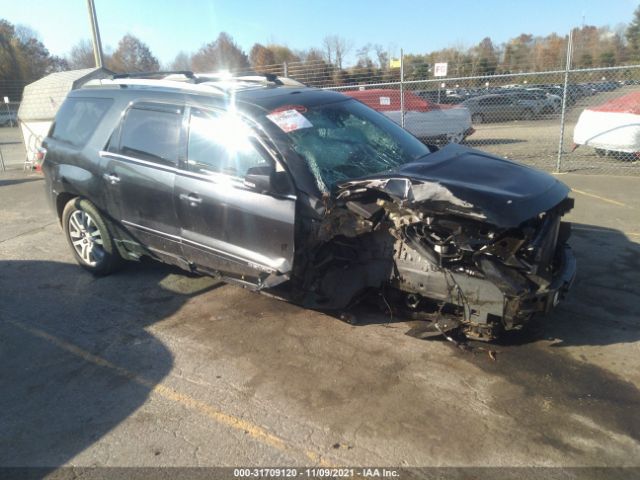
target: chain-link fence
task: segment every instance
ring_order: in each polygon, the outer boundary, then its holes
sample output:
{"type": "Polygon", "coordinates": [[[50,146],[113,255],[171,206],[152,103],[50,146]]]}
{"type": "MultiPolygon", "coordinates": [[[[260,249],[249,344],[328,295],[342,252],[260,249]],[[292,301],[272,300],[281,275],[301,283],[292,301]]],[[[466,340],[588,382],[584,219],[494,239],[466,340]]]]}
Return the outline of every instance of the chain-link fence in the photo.
{"type": "Polygon", "coordinates": [[[628,175],[640,175],[640,65],[576,70],[561,69],[544,72],[522,72],[506,74],[434,78],[431,66],[400,62],[400,68],[357,67],[342,69],[319,60],[261,67],[258,71],[289,77],[311,86],[338,90],[361,101],[392,119],[425,142],[439,144],[453,142],[460,143],[550,171],[628,175]]]}
{"type": "Polygon", "coordinates": [[[5,127],[17,127],[18,123],[18,116],[17,114],[20,102],[2,102],[2,98],[0,98],[0,128],[5,127]]]}
{"type": "Polygon", "coordinates": [[[23,166],[25,159],[25,150],[18,123],[18,117],[17,113],[21,102],[11,102],[5,103],[0,95],[0,171],[4,171],[8,168],[17,168],[23,166]]]}
{"type": "MultiPolygon", "coordinates": [[[[255,71],[293,78],[309,86],[337,90],[359,100],[387,116],[427,143],[437,144],[460,143],[550,171],[626,175],[640,175],[640,65],[574,70],[560,69],[543,72],[523,72],[494,75],[452,76],[452,73],[482,70],[479,66],[450,65],[448,77],[436,78],[431,65],[400,61],[395,69],[385,65],[368,65],[343,68],[318,60],[255,67],[255,71]]],[[[25,153],[17,123],[19,102],[4,103],[0,97],[0,147],[6,163],[24,163],[25,153]]],[[[12,86],[16,92],[20,85],[0,84],[5,90],[12,86]]],[[[252,74],[247,71],[238,71],[234,74],[252,74]]]]}

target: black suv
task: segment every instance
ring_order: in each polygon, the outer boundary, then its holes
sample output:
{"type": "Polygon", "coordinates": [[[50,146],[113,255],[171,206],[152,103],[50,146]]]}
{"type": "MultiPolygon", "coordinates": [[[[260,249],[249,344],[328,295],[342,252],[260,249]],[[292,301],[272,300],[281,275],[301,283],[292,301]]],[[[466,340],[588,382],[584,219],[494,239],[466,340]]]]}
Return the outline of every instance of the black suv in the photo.
{"type": "Polygon", "coordinates": [[[304,87],[287,79],[250,77],[225,80],[185,73],[161,78],[118,78],[92,81],[67,96],[43,145],[47,153],[43,166],[48,192],[75,257],[82,267],[98,275],[111,273],[124,259],[156,258],[191,271],[218,276],[256,290],[265,289],[310,308],[342,312],[364,298],[375,297],[396,315],[425,319],[425,336],[457,328],[472,338],[491,339],[501,330],[518,328],[537,312],[545,312],[557,304],[575,276],[575,259],[566,243],[571,229],[560,218],[574,206],[567,187],[548,174],[463,146],[429,147],[374,110],[339,93],[304,87]]]}

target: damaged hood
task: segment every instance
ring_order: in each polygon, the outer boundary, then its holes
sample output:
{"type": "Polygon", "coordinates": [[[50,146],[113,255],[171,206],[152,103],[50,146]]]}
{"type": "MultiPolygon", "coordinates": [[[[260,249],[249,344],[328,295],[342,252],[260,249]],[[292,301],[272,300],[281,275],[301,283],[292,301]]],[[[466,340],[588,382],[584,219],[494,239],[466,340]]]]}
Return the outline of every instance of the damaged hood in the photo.
{"type": "Polygon", "coordinates": [[[488,222],[501,228],[511,228],[555,206],[568,196],[569,188],[549,174],[481,151],[454,144],[450,144],[418,161],[406,164],[394,170],[338,184],[337,198],[351,198],[372,189],[386,193],[395,201],[410,205],[418,205],[436,213],[459,215],[488,222]]]}

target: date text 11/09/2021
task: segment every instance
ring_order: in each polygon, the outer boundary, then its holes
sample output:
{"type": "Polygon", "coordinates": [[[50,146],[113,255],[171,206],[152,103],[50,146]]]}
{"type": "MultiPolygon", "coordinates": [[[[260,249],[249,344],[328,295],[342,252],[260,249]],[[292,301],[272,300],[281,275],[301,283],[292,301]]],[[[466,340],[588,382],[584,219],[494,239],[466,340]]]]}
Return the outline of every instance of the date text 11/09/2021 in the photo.
{"type": "Polygon", "coordinates": [[[233,472],[234,478],[293,478],[297,477],[310,478],[395,478],[399,477],[399,471],[387,468],[236,468],[233,472]]]}

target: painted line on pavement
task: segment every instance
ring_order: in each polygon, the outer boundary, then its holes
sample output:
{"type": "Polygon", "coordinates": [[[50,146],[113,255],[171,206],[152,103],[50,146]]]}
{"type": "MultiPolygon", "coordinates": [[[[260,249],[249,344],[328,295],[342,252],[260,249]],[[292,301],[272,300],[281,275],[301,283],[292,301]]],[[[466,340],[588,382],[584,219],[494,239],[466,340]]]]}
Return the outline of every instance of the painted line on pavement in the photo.
{"type": "Polygon", "coordinates": [[[314,464],[327,467],[337,467],[332,463],[324,460],[321,455],[313,451],[291,445],[283,439],[261,427],[250,422],[221,411],[213,406],[161,384],[157,384],[150,380],[138,375],[103,358],[87,351],[73,344],[52,335],[40,329],[28,326],[12,320],[4,320],[8,323],[30,334],[46,341],[61,349],[97,366],[105,368],[142,386],[149,389],[153,393],[179,404],[204,416],[218,423],[245,433],[257,441],[278,450],[285,452],[290,451],[301,452],[314,464]]]}
{"type": "Polygon", "coordinates": [[[593,198],[600,200],[604,202],[623,207],[627,207],[627,205],[621,202],[594,194],[573,188],[571,190],[576,193],[593,198]]]}

